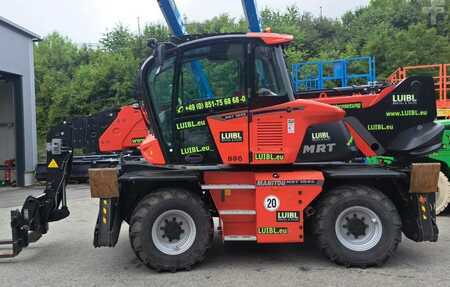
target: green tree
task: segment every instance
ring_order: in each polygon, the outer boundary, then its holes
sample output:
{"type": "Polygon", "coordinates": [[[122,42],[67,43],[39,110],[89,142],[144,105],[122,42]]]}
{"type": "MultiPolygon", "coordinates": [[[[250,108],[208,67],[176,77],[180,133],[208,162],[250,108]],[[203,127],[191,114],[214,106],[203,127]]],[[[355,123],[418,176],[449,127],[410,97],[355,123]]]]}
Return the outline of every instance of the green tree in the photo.
{"type": "Polygon", "coordinates": [[[37,117],[38,133],[40,137],[45,136],[47,130],[55,121],[56,115],[50,112],[51,108],[66,91],[65,90],[68,84],[72,81],[74,73],[77,68],[83,61],[78,52],[78,47],[72,42],[68,38],[64,37],[57,33],[53,33],[42,39],[44,40],[35,46],[35,64],[36,86],[37,117]]]}

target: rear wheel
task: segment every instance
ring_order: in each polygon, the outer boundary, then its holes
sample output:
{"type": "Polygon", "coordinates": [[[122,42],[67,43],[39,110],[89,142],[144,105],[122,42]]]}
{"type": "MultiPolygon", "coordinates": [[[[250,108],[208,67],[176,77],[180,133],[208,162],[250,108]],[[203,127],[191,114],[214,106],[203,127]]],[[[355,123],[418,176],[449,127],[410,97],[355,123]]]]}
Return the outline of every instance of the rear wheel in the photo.
{"type": "Polygon", "coordinates": [[[443,172],[440,172],[438,184],[438,191],[436,194],[436,214],[438,214],[444,211],[447,207],[450,202],[450,187],[448,179],[443,172]]]}
{"type": "Polygon", "coordinates": [[[314,231],[319,247],[328,258],[338,264],[363,268],[375,265],[381,265],[389,259],[393,254],[401,240],[401,221],[397,211],[391,200],[378,190],[367,186],[357,185],[353,186],[343,186],[330,191],[320,202],[314,222],[314,231]]]}
{"type": "Polygon", "coordinates": [[[134,211],[130,221],[130,239],[131,245],[137,257],[150,268],[160,271],[175,271],[183,269],[190,269],[191,266],[203,260],[206,252],[211,243],[211,234],[213,233],[212,220],[206,207],[198,196],[182,189],[162,189],[145,197],[138,205],[134,211]]]}

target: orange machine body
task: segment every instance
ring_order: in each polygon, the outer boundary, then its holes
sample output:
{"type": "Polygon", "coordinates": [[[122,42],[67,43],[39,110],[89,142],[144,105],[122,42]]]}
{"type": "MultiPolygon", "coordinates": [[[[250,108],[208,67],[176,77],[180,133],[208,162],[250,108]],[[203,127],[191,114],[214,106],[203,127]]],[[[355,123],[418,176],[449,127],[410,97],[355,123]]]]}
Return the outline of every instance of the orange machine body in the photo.
{"type": "Polygon", "coordinates": [[[324,179],[322,172],[305,170],[307,171],[268,172],[234,172],[214,171],[204,172],[204,188],[209,190],[215,205],[219,213],[223,239],[228,241],[237,240],[255,240],[259,243],[291,243],[304,241],[304,211],[308,206],[321,192],[324,179]]]}
{"type": "Polygon", "coordinates": [[[302,142],[308,127],[315,124],[339,121],[344,118],[345,112],[337,107],[309,100],[297,100],[269,107],[247,111],[241,111],[213,116],[207,118],[211,133],[224,164],[253,164],[257,165],[274,164],[291,164],[295,162],[302,142]]]}
{"type": "Polygon", "coordinates": [[[139,107],[127,106],[123,106],[119,112],[116,118],[100,137],[99,142],[99,147],[101,152],[114,152],[136,148],[143,142],[149,133],[141,110],[139,107]]]}

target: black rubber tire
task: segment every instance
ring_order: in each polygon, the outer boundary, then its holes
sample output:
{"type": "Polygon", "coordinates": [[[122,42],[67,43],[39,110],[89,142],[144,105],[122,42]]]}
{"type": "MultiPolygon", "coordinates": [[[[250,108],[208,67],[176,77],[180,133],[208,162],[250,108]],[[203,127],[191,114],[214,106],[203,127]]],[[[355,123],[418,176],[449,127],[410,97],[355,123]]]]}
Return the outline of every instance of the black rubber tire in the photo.
{"type": "Polygon", "coordinates": [[[156,191],[143,198],[136,207],[130,219],[129,234],[131,246],[138,258],[148,267],[157,271],[169,271],[174,272],[180,270],[190,270],[192,266],[204,260],[206,252],[212,243],[213,227],[212,219],[207,209],[201,199],[196,195],[183,189],[171,188],[164,188],[156,191]],[[157,217],[164,212],[173,209],[181,210],[189,214],[192,218],[196,226],[196,237],[194,243],[188,250],[181,254],[177,255],[169,255],[165,254],[155,247],[152,240],[151,232],[153,224],[157,217]]]}
{"type": "Polygon", "coordinates": [[[357,267],[364,268],[372,266],[381,266],[393,255],[398,246],[401,241],[402,236],[401,229],[401,220],[396,208],[390,199],[380,191],[374,188],[362,185],[346,185],[331,190],[320,200],[313,223],[313,232],[316,238],[316,242],[324,255],[337,264],[349,267],[357,267]],[[368,208],[377,214],[381,221],[382,225],[382,235],[379,243],[369,250],[360,252],[351,250],[347,248],[339,242],[335,229],[335,223],[340,213],[351,206],[362,206],[368,208]]]}

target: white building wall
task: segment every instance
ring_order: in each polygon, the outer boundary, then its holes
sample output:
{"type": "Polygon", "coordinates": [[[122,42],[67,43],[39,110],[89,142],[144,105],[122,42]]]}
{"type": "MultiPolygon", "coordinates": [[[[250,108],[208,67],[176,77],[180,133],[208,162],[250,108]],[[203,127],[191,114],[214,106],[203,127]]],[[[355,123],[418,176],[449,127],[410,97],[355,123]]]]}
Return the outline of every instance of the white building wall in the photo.
{"type": "Polygon", "coordinates": [[[23,133],[25,152],[24,150],[25,182],[26,185],[31,184],[33,179],[34,171],[37,161],[37,145],[36,122],[35,96],[34,75],[33,42],[30,36],[15,30],[0,22],[0,72],[5,72],[20,75],[22,84],[21,87],[22,91],[23,115],[24,130],[20,131],[16,131],[23,133]]]}

